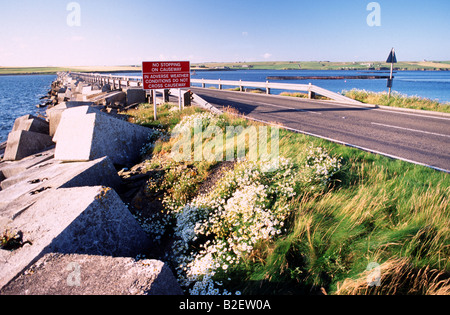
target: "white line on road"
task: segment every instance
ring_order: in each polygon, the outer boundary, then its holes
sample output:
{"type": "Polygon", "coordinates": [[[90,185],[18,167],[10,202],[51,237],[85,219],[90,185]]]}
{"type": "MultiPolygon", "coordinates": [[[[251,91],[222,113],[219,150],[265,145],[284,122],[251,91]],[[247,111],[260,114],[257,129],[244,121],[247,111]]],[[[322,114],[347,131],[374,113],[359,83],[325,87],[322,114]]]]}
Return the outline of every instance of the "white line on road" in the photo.
{"type": "Polygon", "coordinates": [[[396,126],[389,125],[377,123],[372,122],[371,124],[374,125],[383,126],[385,127],[399,129],[408,131],[421,133],[433,135],[437,136],[446,137],[450,138],[450,135],[446,135],[437,133],[430,132],[414,129],[407,128],[396,126]]]}
{"type": "Polygon", "coordinates": [[[338,140],[319,135],[288,127],[268,122],[263,120],[252,118],[248,116],[242,115],[236,115],[250,120],[261,122],[264,123],[284,129],[316,137],[330,141],[335,143],[354,148],[374,154],[382,155],[390,158],[404,161],[410,163],[427,167],[435,170],[440,171],[447,173],[450,173],[450,170],[441,168],[423,163],[416,161],[404,158],[398,156],[383,152],[364,147],[355,145],[338,140]]]}
{"type": "MultiPolygon", "coordinates": [[[[255,101],[251,103],[262,105],[275,107],[292,110],[295,111],[312,113],[313,114],[322,115],[322,114],[317,112],[301,109],[289,107],[288,106],[276,105],[272,103],[258,102],[255,101]]],[[[244,100],[235,98],[227,98],[227,100],[237,101],[242,102],[249,102],[244,100]]]]}
{"type": "Polygon", "coordinates": [[[394,110],[388,110],[376,108],[377,111],[387,112],[393,114],[405,115],[410,116],[422,117],[432,119],[445,120],[449,120],[450,122],[450,118],[444,117],[432,116],[433,112],[431,111],[430,110],[430,115],[424,114],[418,114],[414,113],[404,112],[398,110],[392,109],[394,110]]]}
{"type": "Polygon", "coordinates": [[[280,105],[274,105],[274,104],[258,102],[258,104],[269,106],[271,106],[281,108],[293,110],[293,111],[306,112],[319,115],[323,115],[322,114],[317,112],[301,109],[294,108],[280,105]]]}

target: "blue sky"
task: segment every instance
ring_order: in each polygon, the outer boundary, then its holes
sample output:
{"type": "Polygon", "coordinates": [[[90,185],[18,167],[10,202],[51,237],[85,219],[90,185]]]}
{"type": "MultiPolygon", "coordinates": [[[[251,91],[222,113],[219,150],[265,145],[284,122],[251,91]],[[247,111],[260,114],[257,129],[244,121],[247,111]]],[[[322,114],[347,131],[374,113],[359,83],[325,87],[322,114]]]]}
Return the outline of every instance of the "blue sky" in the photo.
{"type": "Polygon", "coordinates": [[[189,60],[193,62],[224,61],[300,61],[319,60],[342,61],[362,61],[385,60],[391,48],[395,46],[399,60],[450,60],[450,0],[378,0],[381,10],[381,25],[370,27],[367,23],[369,0],[152,0],[148,1],[136,0],[119,1],[115,0],[0,0],[0,66],[75,66],[140,64],[144,60],[189,60]],[[80,5],[80,26],[68,26],[67,19],[72,12],[66,9],[71,1],[80,5]]]}

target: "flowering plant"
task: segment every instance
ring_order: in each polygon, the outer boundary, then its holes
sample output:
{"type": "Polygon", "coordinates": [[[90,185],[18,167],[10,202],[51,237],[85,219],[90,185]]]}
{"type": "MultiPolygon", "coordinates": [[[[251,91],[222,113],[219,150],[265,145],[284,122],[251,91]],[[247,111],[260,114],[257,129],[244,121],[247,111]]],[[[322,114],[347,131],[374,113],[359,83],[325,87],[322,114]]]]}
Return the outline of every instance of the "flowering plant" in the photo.
{"type": "MultiPolygon", "coordinates": [[[[233,281],[234,273],[259,244],[271,241],[286,232],[285,223],[291,212],[292,199],[306,189],[326,188],[331,179],[341,168],[341,159],[329,155],[323,148],[310,147],[305,164],[295,164],[291,160],[281,157],[276,171],[267,162],[246,160],[236,162],[234,168],[224,173],[208,193],[196,196],[197,188],[201,180],[194,164],[178,163],[173,162],[165,165],[166,169],[164,175],[148,181],[147,193],[152,194],[164,192],[163,202],[168,219],[158,221],[156,217],[146,222],[146,226],[151,226],[159,237],[168,230],[164,227],[171,223],[174,239],[170,260],[175,267],[179,283],[191,294],[232,294],[225,287],[224,282],[233,281]]],[[[204,113],[185,117],[174,129],[193,128],[196,119],[201,119],[202,129],[217,121],[217,117],[209,113],[204,113]]]]}

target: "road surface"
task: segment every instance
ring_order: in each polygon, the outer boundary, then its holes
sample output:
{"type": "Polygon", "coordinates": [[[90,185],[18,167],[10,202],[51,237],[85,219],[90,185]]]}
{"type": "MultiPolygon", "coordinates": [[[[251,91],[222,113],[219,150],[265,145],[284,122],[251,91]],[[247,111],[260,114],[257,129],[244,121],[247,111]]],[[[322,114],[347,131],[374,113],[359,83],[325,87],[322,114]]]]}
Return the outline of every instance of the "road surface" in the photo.
{"type": "Polygon", "coordinates": [[[236,109],[242,114],[250,118],[267,122],[276,122],[291,130],[324,138],[335,142],[353,146],[371,152],[427,166],[443,171],[450,172],[450,116],[412,111],[402,111],[383,108],[376,108],[363,105],[351,105],[333,102],[311,100],[277,96],[207,89],[192,87],[191,90],[205,100],[220,109],[227,107],[232,107],[236,109]]]}

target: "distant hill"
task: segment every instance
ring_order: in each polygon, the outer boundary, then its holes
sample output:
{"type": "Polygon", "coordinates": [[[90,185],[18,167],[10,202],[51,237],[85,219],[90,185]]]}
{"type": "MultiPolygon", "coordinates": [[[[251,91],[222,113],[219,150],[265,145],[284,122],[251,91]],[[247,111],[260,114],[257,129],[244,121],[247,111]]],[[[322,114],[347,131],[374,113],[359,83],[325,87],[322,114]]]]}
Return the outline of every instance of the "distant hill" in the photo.
{"type": "MultiPolygon", "coordinates": [[[[308,61],[279,61],[277,62],[245,62],[227,63],[221,62],[195,63],[191,64],[191,68],[196,71],[227,70],[376,70],[390,70],[390,65],[379,61],[353,62],[308,61]]],[[[94,66],[72,67],[0,67],[0,75],[23,74],[55,74],[61,71],[88,72],[108,73],[111,72],[126,72],[141,71],[141,65],[130,66],[94,66]]],[[[394,65],[396,70],[450,70],[450,61],[412,61],[408,62],[400,62],[394,65]]]]}
{"type": "MultiPolygon", "coordinates": [[[[378,61],[354,62],[341,62],[319,61],[312,61],[308,62],[302,61],[291,61],[285,62],[282,61],[278,62],[250,62],[228,63],[205,63],[193,64],[193,68],[197,70],[222,70],[226,69],[233,70],[245,70],[252,69],[257,70],[261,69],[280,70],[354,70],[379,70],[390,69],[390,64],[378,61]]],[[[446,61],[425,61],[421,62],[400,62],[394,65],[396,70],[445,70],[450,69],[450,62],[446,61]]]]}

